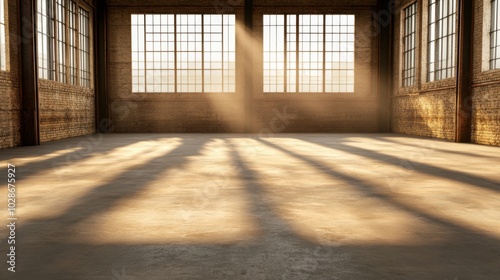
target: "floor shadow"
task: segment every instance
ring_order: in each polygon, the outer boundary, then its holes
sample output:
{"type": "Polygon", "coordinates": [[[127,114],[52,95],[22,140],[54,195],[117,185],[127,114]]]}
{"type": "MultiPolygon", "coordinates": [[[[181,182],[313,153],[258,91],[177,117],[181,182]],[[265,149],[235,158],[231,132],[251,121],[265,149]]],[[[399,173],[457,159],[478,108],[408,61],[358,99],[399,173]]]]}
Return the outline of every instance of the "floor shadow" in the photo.
{"type": "MultiPolygon", "coordinates": [[[[63,236],[69,233],[74,225],[102,214],[109,210],[121,201],[139,194],[148,184],[156,179],[161,174],[170,169],[177,168],[182,168],[185,164],[189,162],[189,157],[198,155],[200,151],[206,142],[205,140],[184,140],[179,146],[170,151],[134,168],[133,170],[125,170],[111,181],[95,187],[88,193],[82,197],[72,206],[59,216],[50,219],[36,220],[32,220],[26,223],[22,223],[20,229],[21,233],[46,232],[52,236],[63,236]],[[176,165],[172,164],[172,157],[177,157],[176,165]]],[[[43,255],[55,255],[59,254],[58,247],[49,248],[43,251],[43,255]]]]}
{"type": "MultiPolygon", "coordinates": [[[[18,230],[18,265],[16,274],[8,274],[8,279],[31,280],[35,279],[48,280],[204,280],[309,280],[313,279],[344,280],[348,279],[379,280],[419,280],[423,279],[450,280],[495,280],[500,273],[500,241],[469,229],[432,214],[405,204],[385,194],[369,182],[341,172],[312,158],[263,140],[260,143],[294,158],[301,162],[307,168],[311,167],[336,180],[340,179],[359,192],[362,200],[366,194],[431,223],[444,227],[452,232],[446,241],[439,244],[416,245],[412,244],[387,245],[383,244],[349,244],[323,245],[302,239],[279,213],[267,191],[266,175],[250,167],[268,158],[254,158],[251,166],[238,147],[226,141],[230,157],[229,163],[235,166],[235,180],[242,184],[244,198],[248,201],[250,212],[262,229],[262,234],[256,240],[226,244],[205,243],[201,244],[189,244],[161,242],[154,244],[144,243],[143,236],[137,235],[134,243],[91,244],[83,240],[68,242],[60,237],[70,233],[72,227],[85,219],[89,219],[105,213],[114,205],[143,191],[147,184],[158,178],[158,174],[177,168],[184,168],[190,157],[198,155],[203,146],[212,139],[228,139],[228,137],[201,137],[183,138],[180,146],[166,154],[156,157],[132,170],[126,170],[111,182],[102,184],[86,195],[61,215],[52,219],[22,223],[18,230]],[[139,182],[136,177],[141,174],[145,176],[139,182]]],[[[6,270],[6,261],[0,263],[2,277],[6,270]]],[[[213,223],[214,231],[226,225],[213,223]]],[[[99,230],[90,228],[99,239],[99,230]]],[[[153,223],[148,230],[155,231],[156,227],[153,223]]],[[[142,200],[144,207],[148,207],[147,200],[142,200]]]]}
{"type": "MultiPolygon", "coordinates": [[[[395,138],[389,135],[386,137],[373,137],[374,139],[385,142],[398,145],[402,145],[415,148],[419,148],[428,149],[432,151],[436,151],[453,155],[457,154],[462,155],[468,157],[477,157],[495,159],[500,159],[500,156],[494,156],[481,154],[471,153],[456,150],[456,149],[452,151],[444,149],[439,148],[436,146],[427,146],[423,144],[414,143],[410,143],[407,141],[396,141],[389,138],[395,138]]],[[[449,141],[439,139],[425,138],[421,138],[421,140],[430,141],[439,143],[441,142],[445,142],[449,143],[449,141]]],[[[395,137],[397,138],[401,138],[406,140],[411,139],[416,139],[411,137],[395,137]]],[[[475,144],[468,144],[471,145],[477,145],[475,144]]]]}
{"type": "MultiPolygon", "coordinates": [[[[230,149],[230,155],[237,174],[237,178],[244,185],[247,196],[250,203],[252,216],[256,218],[259,222],[259,224],[263,231],[262,235],[266,238],[292,237],[296,238],[294,232],[289,226],[279,215],[276,210],[271,206],[272,202],[267,195],[260,178],[258,174],[252,170],[242,158],[236,147],[226,140],[227,145],[230,149]]],[[[289,238],[285,238],[286,240],[290,240],[289,238]]]]}
{"type": "MultiPolygon", "coordinates": [[[[416,162],[411,165],[414,171],[424,173],[433,176],[444,178],[455,181],[459,183],[465,183],[469,185],[495,191],[500,192],[500,182],[495,181],[469,174],[448,169],[419,162],[416,162]]],[[[362,157],[389,164],[395,166],[400,166],[404,167],[406,163],[412,162],[408,159],[405,159],[390,155],[387,155],[363,148],[347,145],[340,142],[335,142],[335,144],[331,146],[326,145],[321,142],[303,138],[296,138],[296,139],[305,141],[331,149],[342,151],[348,153],[362,157]]]]}
{"type": "Polygon", "coordinates": [[[367,196],[377,198],[384,202],[389,204],[403,211],[432,223],[451,229],[456,232],[461,232],[466,231],[470,234],[480,239],[490,242],[491,244],[495,244],[495,247],[500,250],[500,241],[487,235],[476,232],[457,224],[437,216],[429,212],[425,212],[420,209],[399,201],[399,200],[391,196],[381,189],[378,188],[375,184],[335,170],[319,161],[313,159],[299,154],[262,139],[257,139],[261,143],[302,161],[322,173],[335,179],[340,179],[356,190],[367,195],[367,196]]]}
{"type": "Polygon", "coordinates": [[[119,137],[120,141],[109,145],[104,139],[112,139],[118,135],[111,134],[96,134],[85,136],[61,140],[50,142],[41,146],[33,147],[19,147],[10,149],[0,156],[0,160],[4,160],[8,161],[12,159],[12,164],[16,165],[16,159],[25,157],[16,155],[18,152],[24,154],[28,149],[31,156],[39,157],[53,153],[61,150],[61,145],[67,149],[75,149],[77,150],[57,156],[40,160],[34,160],[22,165],[17,168],[17,177],[26,179],[48,170],[62,168],[73,165],[84,160],[94,156],[101,156],[123,147],[137,143],[137,139],[146,140],[156,140],[165,136],[158,134],[150,135],[147,139],[134,137],[132,134],[129,138],[119,137]]]}

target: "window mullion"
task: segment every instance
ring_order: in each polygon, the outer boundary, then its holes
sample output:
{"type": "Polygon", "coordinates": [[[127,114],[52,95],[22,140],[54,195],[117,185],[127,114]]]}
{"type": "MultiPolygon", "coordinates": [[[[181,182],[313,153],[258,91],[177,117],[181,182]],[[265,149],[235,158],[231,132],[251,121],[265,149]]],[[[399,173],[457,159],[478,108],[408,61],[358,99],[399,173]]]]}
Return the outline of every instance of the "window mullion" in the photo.
{"type": "Polygon", "coordinates": [[[322,80],[323,93],[327,92],[326,91],[326,15],[323,15],[323,51],[322,74],[323,82],[322,80]]]}
{"type": "Polygon", "coordinates": [[[288,44],[287,40],[288,28],[288,23],[287,19],[288,15],[286,13],[284,16],[284,91],[285,93],[288,92],[288,44]]]}
{"type": "Polygon", "coordinates": [[[59,20],[60,20],[57,9],[58,9],[58,5],[57,0],[50,0],[53,1],[52,8],[53,21],[54,25],[53,30],[54,52],[55,75],[54,79],[55,81],[59,81],[59,51],[60,53],[59,46],[59,20]]]}
{"type": "Polygon", "coordinates": [[[53,74],[54,62],[54,46],[53,25],[51,24],[53,15],[52,16],[51,9],[51,2],[54,0],[47,0],[46,5],[47,14],[46,21],[47,19],[48,47],[48,58],[47,62],[48,72],[48,79],[52,80],[54,79],[53,74]]]}
{"type": "MultiPolygon", "coordinates": [[[[205,52],[204,43],[205,38],[204,33],[204,21],[205,15],[201,15],[201,33],[202,31],[201,38],[201,45],[202,43],[201,49],[202,55],[201,53],[202,65],[202,93],[205,93],[205,67],[204,60],[205,62],[204,56],[205,52]]],[[[195,55],[196,57],[196,53],[195,51],[195,55]]]]}
{"type": "Polygon", "coordinates": [[[178,60],[178,53],[177,48],[178,50],[177,43],[177,19],[178,15],[176,13],[174,16],[174,67],[175,85],[175,93],[178,93],[178,64],[177,66],[178,60]]]}
{"type": "Polygon", "coordinates": [[[143,22],[144,26],[143,30],[144,34],[143,38],[144,44],[143,50],[144,58],[144,90],[146,93],[148,92],[147,87],[148,89],[147,80],[147,28],[146,15],[144,15],[143,18],[143,22]]]}
{"type": "Polygon", "coordinates": [[[300,27],[299,29],[300,24],[299,20],[299,16],[297,13],[296,18],[296,91],[297,93],[300,92],[299,85],[300,85],[299,76],[300,78],[299,70],[300,62],[299,64],[300,52],[299,45],[300,47],[299,37],[299,33],[300,27]]]}
{"type": "Polygon", "coordinates": [[[69,41],[69,34],[70,30],[69,29],[69,12],[70,0],[64,0],[65,6],[64,12],[65,18],[65,31],[64,29],[65,37],[65,70],[65,74],[66,82],[69,83],[70,79],[69,74],[70,76],[69,61],[70,50],[69,41]]]}
{"type": "MultiPolygon", "coordinates": [[[[225,47],[224,40],[227,35],[225,31],[225,27],[226,29],[224,18],[225,20],[225,15],[222,15],[222,24],[221,22],[222,27],[221,28],[222,32],[221,37],[222,35],[222,40],[221,45],[222,45],[221,49],[222,53],[222,82],[221,80],[222,86],[222,92],[225,92],[225,47]]],[[[204,29],[204,26],[202,26],[202,29],[204,29]]]]}

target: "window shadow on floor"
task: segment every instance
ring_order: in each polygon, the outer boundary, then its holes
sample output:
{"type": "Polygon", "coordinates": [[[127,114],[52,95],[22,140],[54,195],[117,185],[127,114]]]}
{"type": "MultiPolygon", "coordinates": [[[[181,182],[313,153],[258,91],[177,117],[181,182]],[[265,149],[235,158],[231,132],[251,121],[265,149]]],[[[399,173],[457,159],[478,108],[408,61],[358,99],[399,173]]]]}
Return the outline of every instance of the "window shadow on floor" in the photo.
{"type": "MultiPolygon", "coordinates": [[[[448,169],[419,162],[420,163],[412,165],[412,168],[417,172],[424,173],[433,176],[455,181],[458,183],[465,183],[472,186],[495,191],[500,192],[500,182],[494,181],[490,179],[448,169]]],[[[381,153],[363,148],[345,144],[341,141],[334,141],[331,145],[327,145],[323,142],[311,140],[311,138],[294,138],[299,140],[309,142],[313,144],[322,146],[329,149],[337,150],[362,157],[367,158],[394,166],[400,166],[404,167],[404,163],[407,159],[381,153]]]]}
{"type": "MultiPolygon", "coordinates": [[[[125,171],[112,181],[96,186],[94,190],[82,197],[61,215],[52,219],[27,222],[19,227],[19,267],[14,279],[58,279],[65,280],[112,279],[116,280],[211,279],[288,279],[293,280],[320,279],[420,279],[494,279],[500,272],[500,241],[487,235],[476,232],[438,216],[406,204],[380,191],[376,185],[351,175],[343,173],[311,157],[297,153],[290,147],[285,148],[263,139],[256,140],[261,144],[294,158],[306,166],[334,179],[342,181],[362,194],[366,194],[405,212],[452,232],[445,243],[418,245],[410,244],[388,245],[374,243],[368,244],[318,243],[302,238],[280,213],[266,189],[265,175],[254,169],[246,160],[240,149],[227,140],[232,137],[201,136],[182,139],[178,147],[135,168],[135,174],[148,174],[139,183],[125,171]],[[236,166],[234,176],[242,185],[245,197],[249,204],[249,215],[254,217],[261,232],[258,238],[229,244],[190,244],[159,242],[155,244],[145,243],[139,234],[134,243],[93,244],[83,241],[63,242],[64,235],[71,234],[71,229],[84,220],[90,220],[109,211],[114,205],[145,190],[148,184],[158,178],[158,174],[185,167],[191,157],[199,155],[205,144],[214,139],[222,139],[229,150],[230,164],[236,166]]],[[[214,229],[224,228],[225,224],[213,224],[214,229]]],[[[266,159],[255,158],[254,164],[266,159]]],[[[149,230],[159,230],[152,224],[149,230]]],[[[96,239],[101,234],[95,231],[96,239]]],[[[5,262],[0,268],[5,269],[5,262]]]]}

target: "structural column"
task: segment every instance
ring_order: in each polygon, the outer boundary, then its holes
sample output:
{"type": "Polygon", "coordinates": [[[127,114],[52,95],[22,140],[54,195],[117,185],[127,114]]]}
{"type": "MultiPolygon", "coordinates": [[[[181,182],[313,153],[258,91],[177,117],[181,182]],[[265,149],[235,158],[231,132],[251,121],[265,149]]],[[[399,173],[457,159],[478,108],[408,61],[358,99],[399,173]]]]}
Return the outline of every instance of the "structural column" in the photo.
{"type": "Polygon", "coordinates": [[[392,42],[393,14],[391,2],[390,0],[378,0],[378,13],[374,13],[374,24],[378,26],[379,42],[379,96],[379,132],[391,132],[390,122],[391,124],[391,108],[392,60],[392,42]]]}
{"type": "MultiPolygon", "coordinates": [[[[247,44],[244,46],[245,50],[245,74],[244,72],[245,80],[244,92],[245,124],[245,132],[249,133],[253,132],[252,121],[253,104],[254,78],[253,79],[254,71],[253,65],[254,63],[252,53],[252,47],[247,44]]],[[[245,0],[245,28],[247,33],[247,36],[252,37],[253,35],[253,0],[245,0]]]]}
{"type": "Polygon", "coordinates": [[[472,94],[471,90],[472,76],[472,59],[473,55],[472,51],[473,37],[473,1],[467,0],[460,0],[458,10],[459,29],[458,32],[457,68],[456,103],[456,118],[455,141],[461,143],[471,143],[472,123],[471,119],[472,113],[472,94]]]}
{"type": "Polygon", "coordinates": [[[20,84],[19,89],[21,93],[22,106],[21,125],[21,141],[23,146],[34,146],[40,144],[39,121],[38,81],[36,30],[37,15],[36,14],[36,0],[18,0],[19,14],[19,20],[18,24],[20,32],[20,37],[18,42],[20,57],[20,84]]]}
{"type": "Polygon", "coordinates": [[[106,1],[100,0],[96,2],[94,32],[95,36],[95,63],[96,67],[95,71],[96,91],[96,122],[97,132],[104,133],[109,133],[111,125],[109,118],[109,113],[107,83],[107,68],[106,49],[107,27],[107,12],[106,1]]]}

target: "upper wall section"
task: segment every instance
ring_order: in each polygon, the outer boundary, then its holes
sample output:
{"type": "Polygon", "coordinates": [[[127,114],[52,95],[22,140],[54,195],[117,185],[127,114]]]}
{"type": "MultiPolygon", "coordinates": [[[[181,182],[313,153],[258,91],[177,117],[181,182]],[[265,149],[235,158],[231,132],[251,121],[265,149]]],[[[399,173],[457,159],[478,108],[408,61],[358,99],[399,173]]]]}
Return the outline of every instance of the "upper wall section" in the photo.
{"type": "MultiPolygon", "coordinates": [[[[197,1],[183,0],[166,1],[162,0],[107,0],[106,4],[110,7],[149,7],[153,6],[160,7],[222,7],[226,6],[231,7],[244,7],[246,1],[242,0],[201,0],[197,1]]],[[[377,4],[377,0],[338,0],[334,1],[328,0],[309,0],[311,1],[303,0],[298,1],[280,0],[273,0],[269,1],[263,0],[254,0],[252,4],[256,7],[262,6],[279,7],[319,7],[317,8],[332,6],[342,6],[351,8],[362,7],[373,7],[377,4]]]]}
{"type": "Polygon", "coordinates": [[[376,1],[254,1],[253,16],[253,32],[245,28],[244,1],[131,1],[112,0],[108,2],[107,34],[108,90],[111,118],[116,132],[277,132],[374,132],[378,130],[379,95],[378,90],[378,37],[370,32],[376,1]],[[149,14],[171,14],[176,13],[209,14],[225,13],[236,14],[236,92],[230,93],[132,93],[132,68],[131,15],[140,13],[149,14]],[[356,19],[355,50],[355,93],[263,93],[263,14],[302,14],[354,14],[356,19]],[[283,115],[291,117],[284,120],[280,119],[283,115]],[[247,89],[250,82],[252,90],[247,89]]]}

